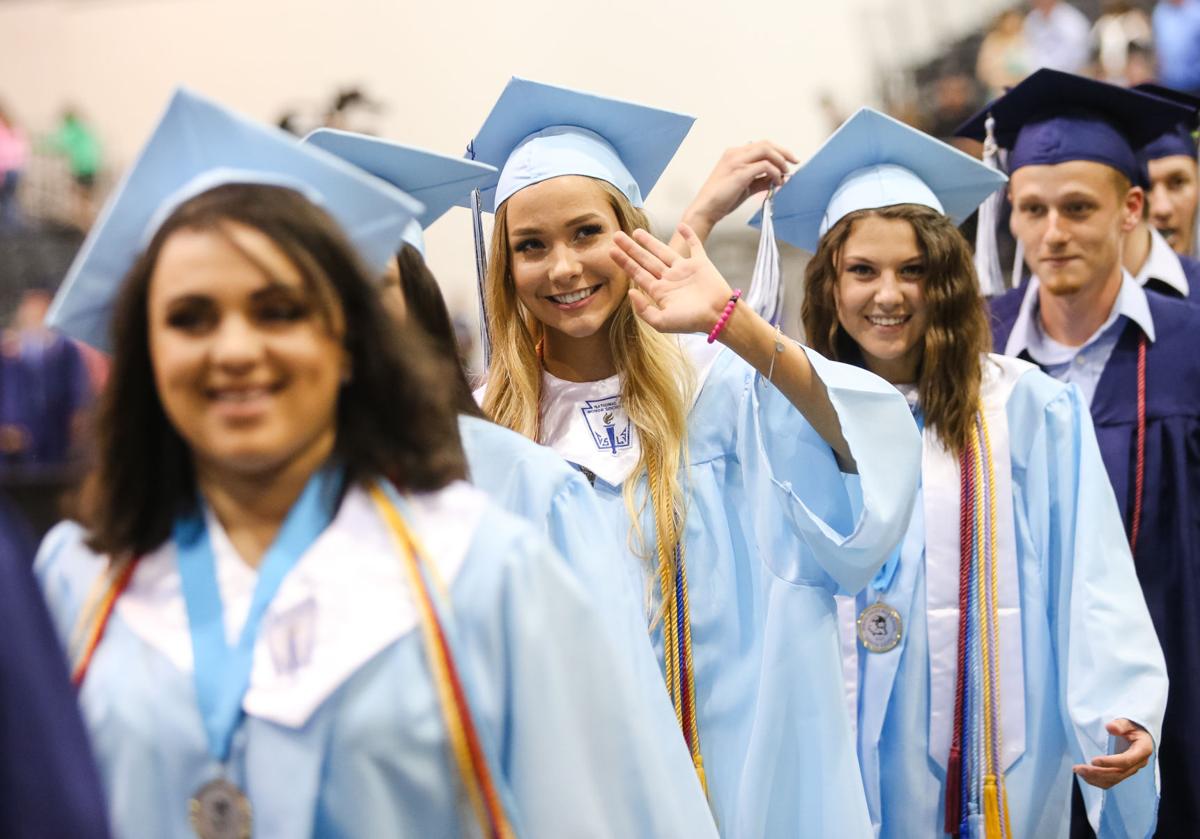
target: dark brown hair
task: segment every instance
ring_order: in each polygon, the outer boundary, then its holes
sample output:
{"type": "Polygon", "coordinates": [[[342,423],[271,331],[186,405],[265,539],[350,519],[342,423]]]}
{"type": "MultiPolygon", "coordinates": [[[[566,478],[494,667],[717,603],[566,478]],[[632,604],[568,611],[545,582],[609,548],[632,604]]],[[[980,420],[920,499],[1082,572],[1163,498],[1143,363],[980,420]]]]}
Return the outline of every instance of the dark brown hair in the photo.
{"type": "Polygon", "coordinates": [[[396,255],[399,271],[399,287],[404,299],[409,322],[420,324],[431,340],[433,349],[454,367],[456,374],[448,383],[458,413],[481,418],[486,418],[475,399],[463,368],[453,324],[444,299],[436,280],[418,250],[406,243],[396,255]]]}
{"type": "Polygon", "coordinates": [[[165,414],[155,384],[150,354],[147,304],[150,283],[162,248],[172,234],[183,229],[222,232],[227,224],[242,224],[263,233],[290,259],[329,322],[339,306],[353,376],[339,391],[334,455],[346,468],[348,481],[361,481],[375,475],[385,476],[402,489],[434,490],[465,476],[465,464],[450,396],[442,385],[449,373],[419,328],[396,330],[348,239],[328,215],[293,190],[263,185],[222,185],[187,201],[171,214],[126,276],[114,305],[111,327],[113,352],[111,373],[101,398],[97,420],[94,466],[85,481],[79,514],[90,530],[90,548],[109,555],[142,554],[159,546],[169,535],[173,519],[197,502],[191,452],[165,414]]]}
{"type": "Polygon", "coordinates": [[[812,347],[827,357],[863,365],[861,350],[839,323],[836,310],[835,291],[843,249],[857,221],[870,216],[909,222],[925,259],[924,296],[929,311],[918,377],[919,398],[925,421],[951,452],[960,453],[968,443],[970,426],[979,407],[982,357],[991,347],[990,329],[969,246],[949,219],[938,211],[922,206],[907,204],[854,212],[841,219],[823,236],[807,269],[802,315],[806,337],[812,347]]]}

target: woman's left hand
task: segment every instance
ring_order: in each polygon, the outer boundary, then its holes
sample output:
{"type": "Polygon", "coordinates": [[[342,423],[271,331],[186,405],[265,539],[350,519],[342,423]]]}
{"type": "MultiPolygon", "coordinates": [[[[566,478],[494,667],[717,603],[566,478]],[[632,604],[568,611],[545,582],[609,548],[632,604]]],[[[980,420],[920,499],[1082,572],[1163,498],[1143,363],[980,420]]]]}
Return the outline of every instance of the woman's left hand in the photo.
{"type": "Polygon", "coordinates": [[[629,294],[636,313],[654,329],[668,333],[706,333],[712,330],[721,316],[732,293],[730,286],[708,258],[699,238],[689,225],[680,223],[677,232],[689,248],[690,255],[685,257],[644,230],[636,230],[632,238],[622,232],[616,232],[610,255],[632,280],[629,294]]]}
{"type": "Polygon", "coordinates": [[[1105,727],[1110,735],[1123,738],[1128,742],[1127,748],[1115,754],[1099,756],[1093,759],[1090,764],[1080,764],[1073,767],[1074,773],[1091,785],[1104,789],[1108,789],[1125,780],[1147,765],[1153,756],[1154,750],[1153,741],[1149,733],[1143,728],[1127,719],[1112,720],[1105,727]]]}

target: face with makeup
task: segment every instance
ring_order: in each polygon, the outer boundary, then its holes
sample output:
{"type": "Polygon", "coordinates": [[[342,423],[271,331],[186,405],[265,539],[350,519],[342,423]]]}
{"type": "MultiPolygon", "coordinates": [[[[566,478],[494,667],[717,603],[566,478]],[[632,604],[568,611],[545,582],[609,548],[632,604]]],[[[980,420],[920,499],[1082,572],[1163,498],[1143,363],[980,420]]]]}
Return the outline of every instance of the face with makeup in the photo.
{"type": "Polygon", "coordinates": [[[1012,175],[1009,186],[1013,207],[1010,223],[1011,231],[1024,247],[1026,261],[1045,289],[1053,295],[1070,295],[1099,288],[1120,275],[1122,237],[1136,227],[1141,217],[1143,190],[1133,186],[1116,170],[1099,162],[1077,160],[1050,165],[1031,165],[1018,168],[1012,175]]]}
{"type": "Polygon", "coordinates": [[[284,467],[300,456],[320,463],[333,450],[339,389],[349,362],[341,341],[341,312],[336,301],[323,306],[293,263],[268,237],[254,228],[230,222],[215,230],[179,229],[165,241],[151,276],[148,298],[149,348],[157,390],[166,415],[192,451],[198,465],[249,475],[284,467]]]}
{"type": "Polygon", "coordinates": [[[609,256],[613,236],[620,226],[610,198],[597,180],[572,175],[552,178],[521,189],[505,201],[508,254],[511,274],[518,299],[547,330],[568,338],[588,338],[605,328],[628,292],[629,280],[609,256]]]}
{"type": "Polygon", "coordinates": [[[888,381],[898,384],[916,382],[929,318],[923,286],[927,271],[926,259],[912,225],[906,220],[868,215],[855,220],[837,261],[837,278],[834,290],[837,317],[843,329],[858,345],[868,368],[888,381]]]}
{"type": "Polygon", "coordinates": [[[1150,221],[1177,253],[1189,255],[1195,246],[1193,241],[1198,199],[1198,168],[1196,158],[1182,155],[1170,155],[1147,163],[1151,185],[1146,197],[1150,221]]]}

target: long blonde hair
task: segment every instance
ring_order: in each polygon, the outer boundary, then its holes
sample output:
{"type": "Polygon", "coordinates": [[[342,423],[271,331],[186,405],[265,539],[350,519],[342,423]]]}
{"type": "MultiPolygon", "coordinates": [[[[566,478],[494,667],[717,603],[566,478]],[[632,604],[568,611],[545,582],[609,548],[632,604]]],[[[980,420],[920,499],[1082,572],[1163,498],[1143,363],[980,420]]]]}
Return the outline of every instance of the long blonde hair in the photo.
{"type": "MultiPolygon", "coordinates": [[[[653,506],[657,543],[655,553],[660,563],[673,570],[674,547],[681,536],[686,504],[679,473],[687,453],[687,415],[694,384],[692,370],[675,342],[638,319],[627,296],[619,305],[609,323],[609,340],[620,383],[620,400],[639,435],[641,455],[632,477],[625,482],[624,497],[633,525],[631,536],[637,540],[636,553],[649,557],[639,523],[647,501],[653,506]],[[644,473],[648,492],[639,497],[635,487],[644,473]]],[[[486,298],[492,349],[483,409],[493,421],[537,441],[540,428],[541,367],[537,347],[543,336],[543,326],[521,305],[511,276],[506,203],[497,207],[487,277],[486,298]]],[[[621,230],[630,235],[636,228],[649,229],[645,214],[631,204],[625,195],[606,181],[594,180],[611,205],[621,230]]]]}

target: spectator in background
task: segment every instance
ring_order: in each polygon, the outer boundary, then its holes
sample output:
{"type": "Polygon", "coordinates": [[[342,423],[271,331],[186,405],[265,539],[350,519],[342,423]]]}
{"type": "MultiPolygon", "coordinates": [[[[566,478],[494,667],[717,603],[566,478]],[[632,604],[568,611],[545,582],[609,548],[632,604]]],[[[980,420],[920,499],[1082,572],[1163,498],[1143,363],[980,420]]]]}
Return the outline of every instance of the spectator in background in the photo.
{"type": "Polygon", "coordinates": [[[1145,12],[1126,0],[1107,0],[1103,5],[1103,12],[1091,30],[1091,49],[1095,58],[1096,76],[1101,80],[1120,85],[1130,85],[1144,80],[1131,77],[1131,60],[1142,55],[1151,48],[1153,39],[1150,19],[1145,12]]]}
{"type": "Polygon", "coordinates": [[[938,77],[933,86],[933,107],[926,122],[925,131],[932,136],[952,142],[958,147],[959,143],[953,136],[956,128],[974,113],[978,105],[976,88],[972,80],[967,74],[960,72],[950,72],[938,77]]]}
{"type": "Polygon", "coordinates": [[[1032,0],[1032,7],[1024,21],[1024,36],[1030,52],[1030,69],[1050,68],[1080,74],[1086,67],[1089,57],[1089,41],[1091,26],[1086,16],[1072,5],[1058,0],[1032,0]]]}
{"type": "Polygon", "coordinates": [[[1019,83],[1030,71],[1029,63],[1030,59],[1023,29],[1023,17],[1017,9],[1008,9],[999,15],[981,44],[976,63],[976,78],[986,88],[989,98],[1001,95],[1005,89],[1019,83]]]}
{"type": "Polygon", "coordinates": [[[89,227],[94,216],[94,192],[96,179],[102,165],[102,152],[99,140],[95,132],[81,117],[74,107],[69,106],[64,109],[58,129],[51,135],[46,144],[47,149],[65,156],[75,185],[75,204],[72,221],[81,229],[85,230],[89,227]]]}
{"type": "Polygon", "coordinates": [[[68,461],[77,428],[82,424],[82,413],[91,401],[92,390],[87,366],[79,349],[73,342],[43,326],[51,298],[48,292],[37,289],[26,292],[18,307],[13,328],[4,338],[0,354],[0,465],[57,465],[68,461]]]}
{"type": "Polygon", "coordinates": [[[1200,95],[1200,0],[1159,0],[1153,11],[1153,33],[1157,47],[1159,79],[1164,86],[1195,95],[1200,95]]]}
{"type": "Polygon", "coordinates": [[[27,138],[19,125],[15,122],[0,104],[0,231],[15,229],[20,226],[20,213],[17,201],[17,189],[21,174],[27,162],[29,149],[27,138]]]}

